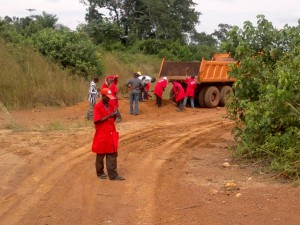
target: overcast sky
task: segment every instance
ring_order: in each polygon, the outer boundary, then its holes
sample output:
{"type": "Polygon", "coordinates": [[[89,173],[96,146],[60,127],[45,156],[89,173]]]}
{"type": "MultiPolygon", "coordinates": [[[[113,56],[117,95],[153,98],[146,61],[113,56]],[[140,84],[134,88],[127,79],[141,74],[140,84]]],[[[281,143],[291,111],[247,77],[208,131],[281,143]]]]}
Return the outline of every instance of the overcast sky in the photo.
{"type": "MultiPolygon", "coordinates": [[[[200,21],[201,22],[197,27],[198,32],[205,32],[209,34],[218,28],[218,24],[223,23],[231,25],[236,25],[242,28],[244,21],[252,21],[255,25],[257,21],[256,17],[259,13],[265,15],[267,20],[273,23],[275,27],[280,29],[286,24],[292,26],[296,26],[300,17],[300,0],[194,0],[194,2],[198,4],[196,7],[197,11],[201,12],[200,21]]],[[[30,15],[30,13],[27,9],[35,9],[34,14],[41,14],[43,10],[44,12],[56,15],[59,20],[58,22],[67,26],[72,29],[76,29],[77,25],[81,23],[85,23],[84,17],[86,12],[85,6],[78,1],[80,0],[0,0],[0,17],[8,16],[25,17],[30,15]]]]}

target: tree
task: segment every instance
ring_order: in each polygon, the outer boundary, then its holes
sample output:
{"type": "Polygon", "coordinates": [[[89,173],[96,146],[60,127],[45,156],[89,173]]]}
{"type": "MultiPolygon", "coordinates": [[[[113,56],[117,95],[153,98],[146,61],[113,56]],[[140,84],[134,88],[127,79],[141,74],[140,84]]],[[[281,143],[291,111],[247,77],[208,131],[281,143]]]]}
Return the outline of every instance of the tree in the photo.
{"type": "MultiPolygon", "coordinates": [[[[29,37],[33,35],[35,33],[43,29],[48,28],[55,29],[58,19],[55,15],[49,14],[45,12],[42,12],[42,15],[33,15],[22,18],[16,17],[11,18],[7,16],[6,16],[4,20],[8,26],[9,23],[11,29],[13,29],[25,37],[29,37]]],[[[35,11],[33,10],[35,9],[27,9],[31,12],[35,11]]]]}
{"type": "Polygon", "coordinates": [[[41,25],[42,28],[52,28],[54,29],[58,20],[59,19],[55,16],[57,15],[49,14],[43,11],[42,14],[43,15],[36,15],[32,17],[35,19],[35,23],[41,25]]]}
{"type": "Polygon", "coordinates": [[[76,32],[72,32],[65,30],[55,30],[47,28],[38,32],[32,36],[33,43],[35,48],[42,54],[47,57],[61,64],[65,68],[69,69],[73,73],[79,74],[84,77],[88,77],[95,74],[102,74],[101,64],[101,60],[96,52],[96,47],[90,40],[85,33],[76,32]]]}
{"type": "Polygon", "coordinates": [[[218,27],[219,29],[214,31],[211,35],[216,37],[216,39],[220,42],[225,41],[228,33],[233,27],[233,26],[226,24],[219,24],[218,27]]]}
{"type": "Polygon", "coordinates": [[[199,33],[195,31],[191,34],[190,39],[191,39],[190,44],[195,44],[206,45],[214,47],[217,45],[217,40],[212,36],[214,35],[209,35],[204,32],[199,33]]]}
{"type": "Polygon", "coordinates": [[[259,15],[256,28],[250,21],[245,21],[243,29],[235,28],[229,32],[227,40],[221,44],[224,50],[230,50],[235,47],[234,57],[240,60],[239,67],[234,68],[231,74],[236,80],[233,86],[234,91],[231,100],[227,106],[230,118],[236,122],[235,137],[237,144],[235,151],[236,155],[262,161],[272,169],[288,176],[296,178],[300,176],[300,122],[299,118],[300,104],[300,96],[299,92],[300,82],[299,72],[300,66],[300,35],[300,19],[297,27],[286,27],[282,30],[278,30],[274,28],[271,22],[267,21],[263,15],[259,15]]]}
{"type": "MultiPolygon", "coordinates": [[[[94,11],[103,8],[108,9],[110,13],[108,20],[115,23],[123,30],[123,34],[131,39],[136,39],[140,40],[150,38],[181,40],[184,40],[185,33],[191,32],[195,30],[195,26],[199,21],[199,17],[200,13],[194,10],[195,3],[191,0],[176,0],[172,1],[156,0],[116,0],[112,1],[102,0],[82,0],[80,1],[88,6],[88,14],[95,13],[94,11]]],[[[87,15],[87,19],[92,16],[87,15]]]]}
{"type": "Polygon", "coordinates": [[[102,20],[95,22],[84,25],[79,28],[78,27],[78,31],[82,31],[88,34],[91,38],[95,44],[101,44],[104,48],[109,49],[115,44],[120,42],[120,40],[122,36],[122,30],[114,23],[105,20],[102,20]]]}

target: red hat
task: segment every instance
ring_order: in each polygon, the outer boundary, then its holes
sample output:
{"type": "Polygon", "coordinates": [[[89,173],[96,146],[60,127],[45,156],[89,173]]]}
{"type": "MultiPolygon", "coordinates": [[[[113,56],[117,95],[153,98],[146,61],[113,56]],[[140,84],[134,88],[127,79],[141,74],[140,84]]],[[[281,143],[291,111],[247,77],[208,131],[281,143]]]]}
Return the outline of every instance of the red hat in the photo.
{"type": "Polygon", "coordinates": [[[103,88],[101,91],[101,94],[106,96],[110,99],[115,99],[113,95],[112,94],[111,90],[107,88],[103,88]]]}

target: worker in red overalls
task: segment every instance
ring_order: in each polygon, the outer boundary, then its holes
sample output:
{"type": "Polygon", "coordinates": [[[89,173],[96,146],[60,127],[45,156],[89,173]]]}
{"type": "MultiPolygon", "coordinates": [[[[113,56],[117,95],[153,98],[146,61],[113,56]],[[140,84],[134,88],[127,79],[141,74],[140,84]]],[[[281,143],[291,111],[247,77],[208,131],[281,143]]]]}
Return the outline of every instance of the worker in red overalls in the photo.
{"type": "Polygon", "coordinates": [[[105,77],[104,82],[105,83],[103,83],[101,88],[103,89],[104,88],[108,88],[109,84],[110,83],[114,83],[116,85],[118,84],[118,80],[119,76],[117,75],[109,75],[105,77]]]}
{"type": "Polygon", "coordinates": [[[194,96],[195,90],[197,85],[195,79],[195,75],[192,75],[189,79],[186,75],[185,83],[187,84],[186,92],[185,90],[185,96],[183,104],[184,108],[185,106],[186,108],[187,100],[190,99],[191,108],[194,109],[195,105],[194,107],[194,96]]]}
{"type": "Polygon", "coordinates": [[[95,105],[94,112],[94,116],[95,132],[92,145],[92,152],[96,153],[96,164],[95,162],[97,176],[101,179],[105,179],[108,177],[104,172],[104,158],[106,158],[106,167],[109,179],[112,180],[124,180],[124,178],[118,175],[117,170],[118,143],[119,139],[119,134],[116,130],[114,121],[117,117],[117,113],[114,109],[109,103],[110,100],[114,99],[111,90],[107,88],[101,89],[101,94],[102,98],[100,102],[95,105]]]}
{"type": "Polygon", "coordinates": [[[167,77],[164,77],[156,83],[154,90],[154,95],[156,95],[156,103],[159,108],[161,107],[162,103],[162,98],[163,92],[167,86],[168,82],[167,77]]]}
{"type": "Polygon", "coordinates": [[[173,85],[173,91],[175,102],[177,103],[177,107],[178,107],[177,111],[182,111],[183,109],[183,102],[185,97],[185,93],[183,88],[181,84],[180,83],[175,81],[171,81],[171,82],[173,85]]]}
{"type": "Polygon", "coordinates": [[[108,81],[108,87],[111,91],[113,96],[114,96],[114,99],[111,99],[109,103],[113,106],[114,110],[117,111],[117,122],[121,122],[122,121],[122,117],[119,110],[118,109],[119,105],[118,104],[118,89],[116,83],[115,84],[114,80],[110,79],[108,81]]]}

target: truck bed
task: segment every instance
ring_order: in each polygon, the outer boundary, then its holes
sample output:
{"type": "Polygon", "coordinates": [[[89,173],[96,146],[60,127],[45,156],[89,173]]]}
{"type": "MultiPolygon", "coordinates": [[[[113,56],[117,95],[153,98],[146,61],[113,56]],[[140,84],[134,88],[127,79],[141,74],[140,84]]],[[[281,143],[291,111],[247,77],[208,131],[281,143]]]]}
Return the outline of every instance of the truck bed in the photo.
{"type": "Polygon", "coordinates": [[[198,83],[213,83],[220,82],[224,83],[228,82],[230,83],[234,82],[234,78],[229,78],[228,71],[230,68],[227,66],[230,64],[234,64],[238,63],[229,57],[222,57],[224,58],[219,57],[215,57],[210,61],[203,59],[200,61],[185,62],[183,61],[179,62],[167,61],[163,59],[160,70],[159,78],[166,76],[169,80],[174,80],[181,81],[185,80],[186,76],[190,76],[194,75],[198,83]]]}

